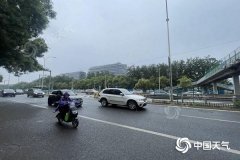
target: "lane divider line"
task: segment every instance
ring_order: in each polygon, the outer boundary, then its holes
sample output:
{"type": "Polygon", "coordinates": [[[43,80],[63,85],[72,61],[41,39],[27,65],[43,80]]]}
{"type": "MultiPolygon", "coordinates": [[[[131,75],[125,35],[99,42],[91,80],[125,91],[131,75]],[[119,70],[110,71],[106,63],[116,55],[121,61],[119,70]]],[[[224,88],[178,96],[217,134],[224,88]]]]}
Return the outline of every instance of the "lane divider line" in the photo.
{"type": "Polygon", "coordinates": [[[196,116],[184,115],[179,115],[182,117],[192,118],[203,119],[207,120],[218,121],[232,123],[236,123],[240,124],[240,122],[238,121],[227,120],[212,118],[200,117],[196,116]]]}
{"type": "Polygon", "coordinates": [[[28,103],[21,102],[16,100],[9,100],[16,103],[18,103],[25,104],[36,107],[45,109],[49,109],[47,107],[40,105],[28,103]]]}
{"type": "MultiPolygon", "coordinates": [[[[223,112],[227,112],[240,113],[240,111],[235,110],[237,111],[231,110],[222,110],[218,109],[206,108],[197,108],[182,106],[178,106],[174,105],[176,106],[169,106],[172,107],[177,107],[186,109],[199,110],[207,110],[214,111],[223,112]]],[[[163,105],[151,104],[154,106],[169,107],[165,105],[163,105]]]]}
{"type": "MultiPolygon", "coordinates": [[[[85,116],[78,115],[78,117],[90,120],[97,122],[103,123],[106,124],[113,126],[115,126],[128,129],[136,131],[150,134],[166,138],[174,140],[176,140],[182,137],[179,137],[171,135],[166,134],[153,131],[148,130],[135,127],[125,125],[117,123],[106,121],[102,120],[89,117],[85,116]]],[[[222,151],[226,152],[240,155],[240,151],[239,150],[231,149],[228,150],[228,149],[222,147],[218,147],[220,148],[220,151],[222,151]]],[[[189,142],[193,144],[198,142],[194,140],[189,140],[189,142]]]]}

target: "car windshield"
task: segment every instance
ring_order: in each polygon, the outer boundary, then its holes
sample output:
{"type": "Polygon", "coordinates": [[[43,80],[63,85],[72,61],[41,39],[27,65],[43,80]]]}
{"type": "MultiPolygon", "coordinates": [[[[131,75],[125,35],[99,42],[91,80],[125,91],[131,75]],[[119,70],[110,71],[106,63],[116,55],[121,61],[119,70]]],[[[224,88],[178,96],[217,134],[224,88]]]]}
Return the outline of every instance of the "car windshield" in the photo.
{"type": "Polygon", "coordinates": [[[40,89],[34,89],[34,92],[44,92],[40,89]]]}
{"type": "Polygon", "coordinates": [[[5,89],[4,92],[13,93],[15,91],[12,89],[5,89]]]}
{"type": "Polygon", "coordinates": [[[134,93],[129,92],[127,89],[121,89],[120,91],[125,95],[132,95],[134,93]]]}
{"type": "Polygon", "coordinates": [[[71,90],[63,90],[63,92],[62,90],[63,94],[67,92],[70,96],[75,96],[76,94],[71,90]]]}
{"type": "Polygon", "coordinates": [[[156,90],[155,93],[168,94],[168,92],[161,90],[156,90]]]}

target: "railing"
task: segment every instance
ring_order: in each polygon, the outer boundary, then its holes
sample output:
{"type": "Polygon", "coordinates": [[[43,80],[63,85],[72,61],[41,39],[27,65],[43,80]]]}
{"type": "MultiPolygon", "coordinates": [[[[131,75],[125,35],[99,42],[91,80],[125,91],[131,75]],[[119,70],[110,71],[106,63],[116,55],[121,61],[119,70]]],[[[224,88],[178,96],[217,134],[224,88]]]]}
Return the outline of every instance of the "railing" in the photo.
{"type": "Polygon", "coordinates": [[[217,82],[217,86],[222,88],[230,90],[234,90],[233,85],[229,85],[218,83],[217,82]]]}
{"type": "Polygon", "coordinates": [[[240,62],[240,47],[238,48],[232,52],[227,56],[223,58],[219,61],[219,65],[218,65],[215,67],[210,71],[203,77],[199,80],[197,81],[197,85],[198,84],[209,78],[213,76],[221,71],[222,71],[229,67],[237,62],[240,62]]]}

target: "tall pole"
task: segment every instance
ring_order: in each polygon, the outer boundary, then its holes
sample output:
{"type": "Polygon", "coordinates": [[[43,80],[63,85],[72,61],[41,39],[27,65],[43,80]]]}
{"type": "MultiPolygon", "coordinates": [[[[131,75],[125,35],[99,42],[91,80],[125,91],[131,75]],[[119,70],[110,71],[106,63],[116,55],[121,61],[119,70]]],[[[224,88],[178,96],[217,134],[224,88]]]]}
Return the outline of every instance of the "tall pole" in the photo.
{"type": "Polygon", "coordinates": [[[41,75],[39,73],[39,83],[38,85],[40,88],[41,84],[41,75]]]}
{"type": "MultiPolygon", "coordinates": [[[[42,82],[41,87],[43,90],[43,82],[44,74],[44,70],[43,71],[42,82]]],[[[44,68],[45,70],[45,57],[43,57],[44,61],[44,68]]]]}
{"type": "Polygon", "coordinates": [[[106,78],[106,74],[105,77],[105,88],[107,88],[106,78]]]}
{"type": "Polygon", "coordinates": [[[160,65],[159,67],[159,93],[160,91],[161,84],[160,75],[160,65]]]}
{"type": "MultiPolygon", "coordinates": [[[[57,58],[55,57],[45,57],[47,58],[43,57],[44,61],[44,68],[45,70],[45,64],[47,59],[52,58],[57,58]]],[[[43,80],[44,77],[44,69],[43,71],[42,81],[41,88],[43,88],[43,85],[44,81],[43,83],[44,79],[43,80]]],[[[51,75],[51,70],[50,73],[51,75]]]]}
{"type": "Polygon", "coordinates": [[[49,80],[48,90],[48,94],[50,94],[51,84],[51,70],[49,70],[50,73],[49,80]]]}
{"type": "Polygon", "coordinates": [[[4,80],[4,84],[3,89],[5,89],[5,82],[7,82],[7,80],[4,80]]]}
{"type": "Polygon", "coordinates": [[[8,88],[9,90],[10,80],[10,74],[9,72],[8,81],[8,88]]]}
{"type": "Polygon", "coordinates": [[[169,66],[170,74],[169,72],[170,84],[170,100],[172,103],[173,99],[173,92],[172,77],[172,72],[171,57],[170,43],[169,28],[169,22],[168,11],[168,7],[167,0],[165,0],[166,4],[166,15],[167,29],[168,43],[168,49],[169,57],[168,55],[169,66]]]}
{"type": "Polygon", "coordinates": [[[73,90],[73,79],[71,83],[72,85],[71,86],[71,90],[73,90]]]}

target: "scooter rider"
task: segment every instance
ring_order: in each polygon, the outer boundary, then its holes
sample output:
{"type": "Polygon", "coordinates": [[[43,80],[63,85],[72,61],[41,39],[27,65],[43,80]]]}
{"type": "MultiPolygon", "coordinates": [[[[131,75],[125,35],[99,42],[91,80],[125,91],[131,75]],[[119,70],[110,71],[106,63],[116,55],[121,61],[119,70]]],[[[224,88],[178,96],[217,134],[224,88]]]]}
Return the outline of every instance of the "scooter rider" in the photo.
{"type": "Polygon", "coordinates": [[[59,104],[55,111],[58,111],[58,109],[60,113],[62,118],[64,118],[65,114],[69,111],[70,107],[69,109],[69,103],[72,102],[72,101],[69,96],[70,96],[66,91],[63,95],[63,97],[59,100],[59,104]]]}

